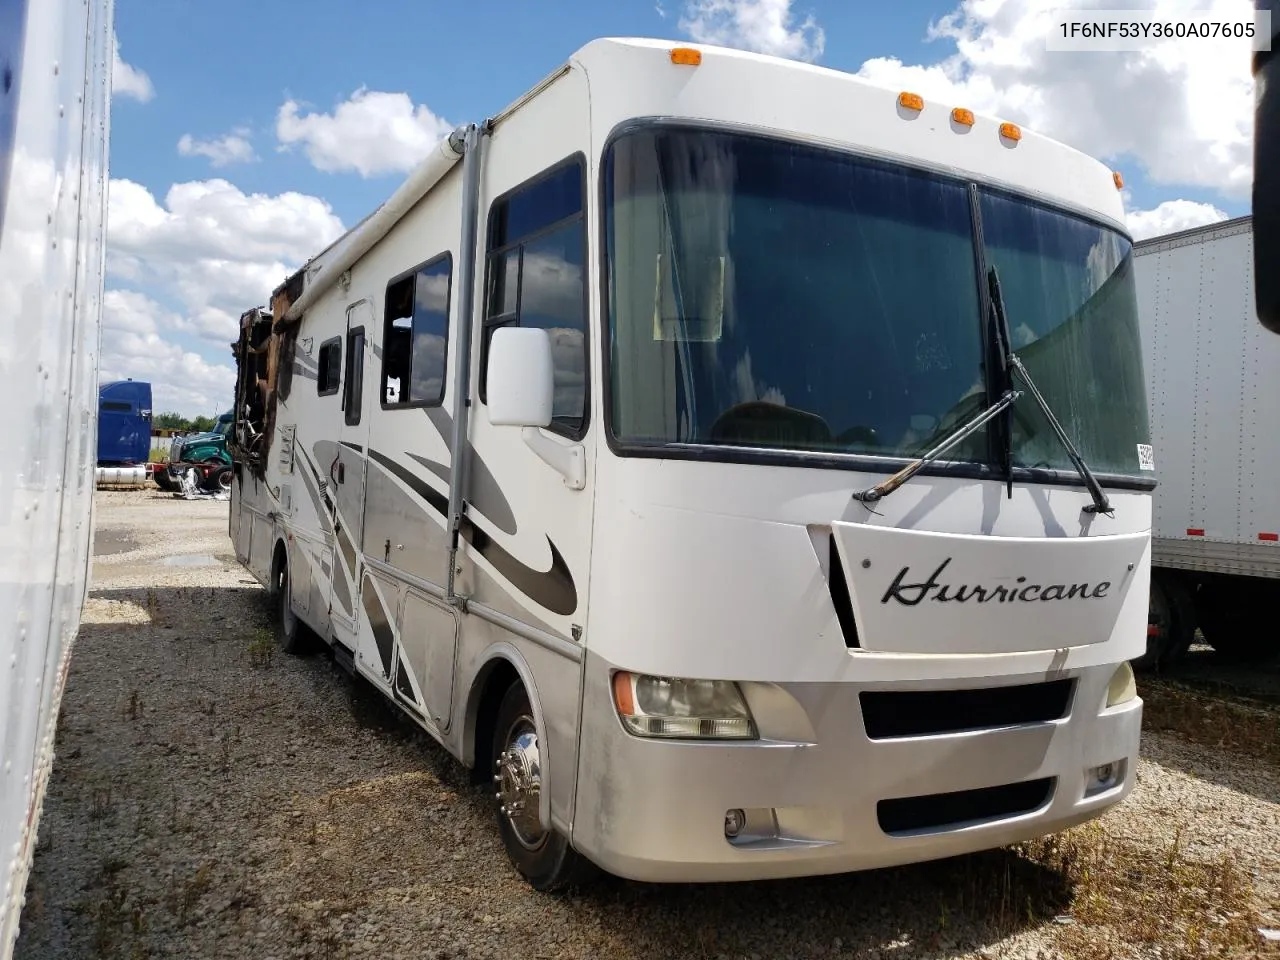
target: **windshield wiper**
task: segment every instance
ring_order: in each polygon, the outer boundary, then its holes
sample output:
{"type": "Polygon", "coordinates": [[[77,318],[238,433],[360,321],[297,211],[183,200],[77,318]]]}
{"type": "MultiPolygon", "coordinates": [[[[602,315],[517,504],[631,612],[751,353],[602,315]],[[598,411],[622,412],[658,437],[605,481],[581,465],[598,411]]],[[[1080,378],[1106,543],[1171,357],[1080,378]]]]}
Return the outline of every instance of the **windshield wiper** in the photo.
{"type": "MultiPolygon", "coordinates": [[[[1023,394],[1013,388],[1013,372],[1017,372],[1025,383],[1089,491],[1093,503],[1083,508],[1088,513],[1112,515],[1113,509],[1105,493],[1036,386],[1023,362],[1012,350],[1002,294],[996,269],[992,267],[988,272],[993,324],[993,341],[998,351],[1004,390],[999,400],[948,435],[931,450],[879,484],[853,493],[853,499],[866,503],[873,503],[894,492],[924,467],[1012,405],[1023,394]]],[[[1007,423],[1003,432],[1005,444],[1002,459],[1007,484],[1012,488],[1012,425],[1007,423]]]]}
{"type": "Polygon", "coordinates": [[[956,429],[923,456],[915,460],[887,479],[867,489],[854,492],[852,498],[867,503],[876,502],[896,490],[926,465],[939,457],[1011,405],[1022,393],[1008,388],[999,400],[956,429]]]}
{"type": "MultiPolygon", "coordinates": [[[[996,269],[992,267],[988,270],[989,304],[989,338],[997,353],[995,369],[1000,375],[999,388],[1006,391],[1012,387],[1011,341],[996,269]]],[[[1013,495],[1013,428],[1011,416],[1007,414],[1000,425],[999,436],[1001,443],[1001,464],[1009,500],[1013,495]]]]}
{"type": "MultiPolygon", "coordinates": [[[[1012,350],[1008,335],[1008,328],[1003,298],[997,273],[994,266],[989,269],[988,276],[992,305],[996,312],[997,328],[997,342],[1006,360],[1006,393],[1013,380],[1011,374],[1014,370],[1019,374],[1061,443],[1090,493],[1093,503],[1083,509],[1088,513],[1112,515],[1113,509],[1105,493],[1036,386],[1023,362],[1012,350]]],[[[1006,462],[1011,484],[1011,461],[1012,431],[1010,427],[1006,432],[1006,462]]]]}

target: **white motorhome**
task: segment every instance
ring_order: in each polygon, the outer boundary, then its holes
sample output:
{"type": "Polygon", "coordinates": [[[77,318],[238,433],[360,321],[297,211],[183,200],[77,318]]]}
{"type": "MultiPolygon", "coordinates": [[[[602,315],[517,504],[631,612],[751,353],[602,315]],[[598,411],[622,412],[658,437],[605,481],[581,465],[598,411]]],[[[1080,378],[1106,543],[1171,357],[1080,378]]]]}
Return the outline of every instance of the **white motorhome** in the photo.
{"type": "Polygon", "coordinates": [[[0,426],[0,732],[0,960],[12,957],[54,752],[54,737],[73,644],[78,630],[92,551],[92,512],[97,446],[98,356],[104,270],[113,12],[111,0],[0,1],[0,404],[5,412],[0,426]]]}
{"type": "Polygon", "coordinates": [[[1097,161],[1028,131],[823,68],[731,50],[647,40],[595,40],[495,119],[458,129],[380,208],[242,317],[231,532],[240,559],[277,596],[285,645],[296,650],[310,631],[494,788],[496,816],[510,859],[535,887],[556,889],[595,867],[649,881],[719,881],[829,873],[943,857],[1042,835],[1094,817],[1126,796],[1134,781],[1142,709],[1127,661],[1145,648],[1152,477],[1132,270],[1117,177],[1097,161]]]}

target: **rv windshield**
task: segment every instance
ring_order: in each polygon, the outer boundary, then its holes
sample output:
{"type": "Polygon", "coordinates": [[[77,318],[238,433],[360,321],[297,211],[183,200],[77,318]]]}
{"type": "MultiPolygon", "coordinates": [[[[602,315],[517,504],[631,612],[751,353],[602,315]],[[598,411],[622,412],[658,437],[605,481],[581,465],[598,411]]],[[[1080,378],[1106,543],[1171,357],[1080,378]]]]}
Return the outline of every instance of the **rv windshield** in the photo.
{"type": "MultiPolygon", "coordinates": [[[[1139,474],[1138,445],[1148,441],[1130,242],[1114,231],[1004,193],[980,189],[974,204],[965,182],[830,150],[756,136],[656,125],[632,129],[612,142],[605,159],[611,431],[623,446],[707,445],[915,459],[993,400],[1004,387],[998,377],[987,390],[980,286],[987,266],[996,266],[1003,286],[1012,344],[1084,459],[1097,474],[1139,474]],[[974,217],[980,216],[985,246],[980,259],[975,249],[974,217]]],[[[1075,472],[1062,446],[1035,404],[1017,404],[1012,413],[1014,466],[1075,472]]],[[[950,451],[946,459],[994,465],[1003,458],[984,426],[950,451]]]]}

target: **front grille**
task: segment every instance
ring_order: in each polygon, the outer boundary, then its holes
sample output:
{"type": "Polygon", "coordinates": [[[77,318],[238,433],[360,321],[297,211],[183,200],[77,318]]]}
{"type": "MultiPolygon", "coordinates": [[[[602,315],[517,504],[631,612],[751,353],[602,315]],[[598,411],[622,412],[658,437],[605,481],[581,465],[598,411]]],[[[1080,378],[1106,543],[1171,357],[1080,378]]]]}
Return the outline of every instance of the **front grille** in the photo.
{"type": "Polygon", "coordinates": [[[1075,680],[1070,678],[1040,683],[959,690],[915,691],[862,691],[859,696],[866,734],[872,740],[932,735],[1052,721],[1065,717],[1070,709],[1075,680]]]}
{"type": "Polygon", "coordinates": [[[1036,780],[965,791],[883,800],[877,804],[879,826],[888,836],[946,829],[1009,818],[1031,812],[1044,806],[1052,795],[1056,778],[1044,778],[1036,780]]]}

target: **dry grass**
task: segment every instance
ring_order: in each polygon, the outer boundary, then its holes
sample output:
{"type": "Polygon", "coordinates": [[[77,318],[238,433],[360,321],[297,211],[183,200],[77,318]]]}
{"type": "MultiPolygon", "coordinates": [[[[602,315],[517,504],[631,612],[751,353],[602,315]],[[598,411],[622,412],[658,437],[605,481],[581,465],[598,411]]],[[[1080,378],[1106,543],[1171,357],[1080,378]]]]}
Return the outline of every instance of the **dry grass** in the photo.
{"type": "Polygon", "coordinates": [[[1172,681],[1144,677],[1138,687],[1144,702],[1144,729],[1174,733],[1193,743],[1240,753],[1252,758],[1280,765],[1280,710],[1227,698],[1213,697],[1194,692],[1172,681]]]}
{"type": "Polygon", "coordinates": [[[1168,849],[1148,849],[1110,834],[1102,822],[1095,822],[1021,846],[1019,853],[1064,878],[1071,889],[1069,912],[1061,919],[1056,936],[1065,955],[1076,960],[1117,960],[1137,954],[1173,960],[1280,957],[1280,944],[1267,944],[1258,931],[1263,921],[1255,905],[1251,880],[1232,851],[1221,851],[1211,860],[1190,859],[1182,848],[1180,831],[1168,849]]]}

